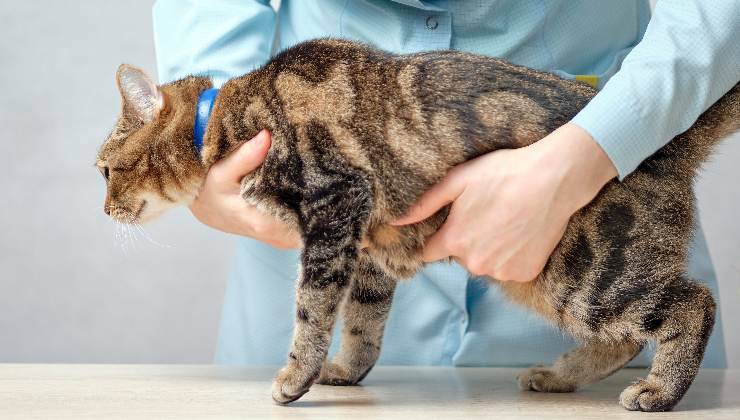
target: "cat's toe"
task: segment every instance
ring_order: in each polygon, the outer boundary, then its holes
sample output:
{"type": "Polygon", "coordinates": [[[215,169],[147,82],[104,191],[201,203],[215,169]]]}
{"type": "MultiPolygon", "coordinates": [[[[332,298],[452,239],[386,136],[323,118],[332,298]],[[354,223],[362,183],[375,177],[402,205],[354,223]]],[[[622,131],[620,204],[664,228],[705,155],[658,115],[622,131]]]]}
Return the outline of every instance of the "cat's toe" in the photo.
{"type": "Polygon", "coordinates": [[[317,383],[325,385],[338,386],[350,386],[358,384],[369,372],[372,366],[362,370],[358,373],[354,373],[349,369],[335,363],[327,361],[323,367],[317,383]]]}
{"type": "Polygon", "coordinates": [[[279,404],[288,404],[298,399],[309,391],[310,387],[316,379],[316,375],[302,376],[299,371],[294,370],[288,367],[282,369],[274,380],[272,386],[272,397],[275,402],[279,404]]]}
{"type": "Polygon", "coordinates": [[[572,392],[576,390],[577,385],[562,379],[555,372],[550,369],[542,367],[535,367],[524,371],[519,374],[517,378],[520,390],[528,390],[540,392],[572,392]]]}
{"type": "Polygon", "coordinates": [[[641,411],[650,412],[671,410],[678,402],[679,398],[667,391],[665,386],[657,380],[649,379],[640,379],[625,389],[620,396],[620,404],[627,409],[633,411],[641,411]]]}
{"type": "Polygon", "coordinates": [[[337,386],[347,386],[354,385],[357,383],[350,374],[349,370],[335,363],[327,361],[324,365],[317,381],[318,384],[337,386]]]}

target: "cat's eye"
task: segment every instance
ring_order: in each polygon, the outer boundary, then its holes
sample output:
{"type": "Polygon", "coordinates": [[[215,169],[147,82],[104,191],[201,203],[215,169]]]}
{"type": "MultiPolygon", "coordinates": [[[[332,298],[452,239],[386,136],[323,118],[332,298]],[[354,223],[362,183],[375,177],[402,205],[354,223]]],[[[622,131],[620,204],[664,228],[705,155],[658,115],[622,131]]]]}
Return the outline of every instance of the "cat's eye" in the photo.
{"type": "Polygon", "coordinates": [[[107,166],[99,166],[98,168],[101,174],[102,174],[106,181],[110,180],[109,179],[110,174],[109,169],[107,166]]]}

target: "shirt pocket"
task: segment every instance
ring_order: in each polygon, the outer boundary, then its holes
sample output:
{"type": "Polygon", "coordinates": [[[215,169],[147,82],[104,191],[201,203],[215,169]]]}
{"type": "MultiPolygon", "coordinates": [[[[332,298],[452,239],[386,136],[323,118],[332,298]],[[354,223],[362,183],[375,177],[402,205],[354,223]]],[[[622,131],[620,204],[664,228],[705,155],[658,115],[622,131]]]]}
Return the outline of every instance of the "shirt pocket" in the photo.
{"type": "Polygon", "coordinates": [[[583,80],[601,89],[610,78],[620,70],[623,60],[640,40],[646,23],[649,18],[649,10],[644,7],[645,0],[634,0],[618,2],[573,0],[556,2],[543,2],[545,19],[542,28],[542,37],[544,45],[550,57],[549,70],[565,78],[583,80]]]}
{"type": "Polygon", "coordinates": [[[600,90],[612,76],[618,72],[624,59],[632,49],[632,47],[628,47],[613,54],[611,60],[604,70],[595,72],[586,72],[579,74],[572,73],[561,69],[555,69],[551,71],[564,79],[576,80],[583,81],[600,90]]]}

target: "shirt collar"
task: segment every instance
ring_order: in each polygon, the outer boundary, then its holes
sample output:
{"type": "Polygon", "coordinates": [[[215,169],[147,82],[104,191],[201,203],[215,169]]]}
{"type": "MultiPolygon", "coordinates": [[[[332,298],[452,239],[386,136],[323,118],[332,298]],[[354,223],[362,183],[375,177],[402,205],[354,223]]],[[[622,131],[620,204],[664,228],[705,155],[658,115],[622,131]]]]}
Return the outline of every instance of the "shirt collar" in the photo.
{"type": "Polygon", "coordinates": [[[440,6],[433,4],[436,1],[432,0],[393,0],[394,2],[402,4],[413,7],[418,9],[430,11],[437,11],[442,12],[447,10],[440,6]]]}

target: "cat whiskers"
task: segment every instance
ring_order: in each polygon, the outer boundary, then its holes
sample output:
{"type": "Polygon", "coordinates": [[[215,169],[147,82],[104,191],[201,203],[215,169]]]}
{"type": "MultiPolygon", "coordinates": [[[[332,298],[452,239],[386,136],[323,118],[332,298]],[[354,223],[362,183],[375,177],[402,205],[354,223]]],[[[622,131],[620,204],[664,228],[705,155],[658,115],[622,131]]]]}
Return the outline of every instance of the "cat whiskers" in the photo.
{"type": "Polygon", "coordinates": [[[105,205],[101,208],[100,206],[96,206],[93,208],[95,211],[104,210],[106,214],[110,215],[112,217],[105,217],[109,222],[113,224],[114,228],[114,238],[116,243],[122,250],[126,255],[128,254],[124,242],[125,238],[124,237],[122,224],[117,218],[113,217],[118,209],[113,205],[109,205],[106,209],[105,205]]]}
{"type": "Polygon", "coordinates": [[[116,227],[115,235],[118,242],[124,252],[127,252],[127,245],[130,245],[132,249],[137,250],[136,243],[139,239],[139,236],[151,244],[163,248],[171,248],[171,245],[163,244],[155,240],[151,236],[140,223],[136,222],[136,214],[126,209],[110,205],[109,210],[116,227]]]}
{"type": "Polygon", "coordinates": [[[150,243],[156,246],[163,248],[170,248],[173,246],[169,245],[160,243],[152,238],[142,225],[138,223],[129,224],[137,229],[133,232],[138,232],[142,237],[150,243]]]}
{"type": "Polygon", "coordinates": [[[124,254],[128,255],[130,249],[137,249],[136,244],[137,239],[131,226],[131,224],[134,220],[134,214],[126,209],[111,204],[108,208],[110,216],[116,226],[115,233],[115,237],[118,244],[121,248],[124,254]]]}
{"type": "Polygon", "coordinates": [[[113,220],[115,228],[115,240],[117,244],[121,249],[125,255],[128,255],[128,250],[125,244],[125,236],[123,232],[123,224],[117,220],[113,220]]]}
{"type": "Polygon", "coordinates": [[[135,242],[130,232],[130,226],[127,224],[116,219],[117,235],[117,240],[124,254],[128,255],[130,249],[135,249],[135,242]]]}

